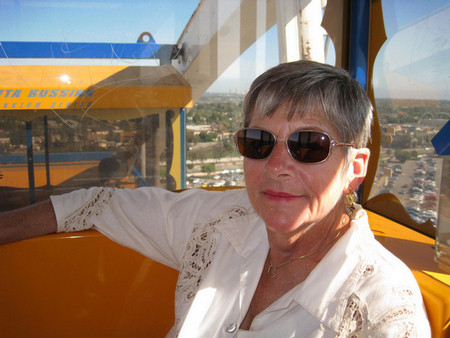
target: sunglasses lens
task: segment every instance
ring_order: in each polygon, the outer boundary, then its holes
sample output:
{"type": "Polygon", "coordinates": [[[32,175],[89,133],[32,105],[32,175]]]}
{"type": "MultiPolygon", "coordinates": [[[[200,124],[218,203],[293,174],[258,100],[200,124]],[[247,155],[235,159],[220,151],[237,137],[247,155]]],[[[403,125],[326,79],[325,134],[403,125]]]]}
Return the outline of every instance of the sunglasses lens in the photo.
{"type": "Polygon", "coordinates": [[[324,161],[328,157],[330,149],[330,138],[325,134],[319,132],[307,131],[302,131],[293,134],[289,137],[288,142],[288,147],[293,158],[299,162],[308,163],[316,163],[324,161]]]}
{"type": "MultiPolygon", "coordinates": [[[[301,131],[292,134],[288,139],[287,144],[292,157],[296,160],[303,163],[316,163],[324,161],[329,155],[331,144],[330,138],[325,133],[310,131],[301,131]]],[[[269,132],[258,129],[244,129],[237,132],[236,137],[236,141],[240,154],[248,158],[255,159],[262,159],[268,157],[273,149],[276,141],[274,136],[269,132]]]]}
{"type": "Polygon", "coordinates": [[[261,159],[265,158],[269,155],[273,148],[275,143],[275,139],[272,134],[266,131],[257,129],[244,129],[239,131],[236,135],[236,141],[238,148],[239,152],[244,156],[248,158],[255,159],[261,159]]]}

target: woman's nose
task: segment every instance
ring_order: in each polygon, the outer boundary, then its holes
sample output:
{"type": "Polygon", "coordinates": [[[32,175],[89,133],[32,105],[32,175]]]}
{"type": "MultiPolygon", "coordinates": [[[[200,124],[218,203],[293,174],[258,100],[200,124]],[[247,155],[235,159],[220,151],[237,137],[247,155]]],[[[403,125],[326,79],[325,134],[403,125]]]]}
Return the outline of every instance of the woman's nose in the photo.
{"type": "Polygon", "coordinates": [[[277,142],[267,160],[266,165],[266,170],[270,176],[274,179],[285,178],[293,177],[295,171],[294,166],[293,160],[290,155],[284,141],[277,142]]]}

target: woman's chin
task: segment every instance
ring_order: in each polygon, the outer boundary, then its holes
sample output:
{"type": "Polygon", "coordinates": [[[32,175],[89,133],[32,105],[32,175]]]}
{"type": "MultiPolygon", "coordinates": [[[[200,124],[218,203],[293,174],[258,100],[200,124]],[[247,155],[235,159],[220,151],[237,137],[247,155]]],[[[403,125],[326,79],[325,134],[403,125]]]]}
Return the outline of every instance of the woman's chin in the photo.
{"type": "Polygon", "coordinates": [[[287,218],[277,217],[271,217],[264,221],[268,230],[280,234],[287,234],[294,233],[305,227],[305,224],[309,224],[305,218],[301,217],[292,218],[292,217],[287,218]]]}

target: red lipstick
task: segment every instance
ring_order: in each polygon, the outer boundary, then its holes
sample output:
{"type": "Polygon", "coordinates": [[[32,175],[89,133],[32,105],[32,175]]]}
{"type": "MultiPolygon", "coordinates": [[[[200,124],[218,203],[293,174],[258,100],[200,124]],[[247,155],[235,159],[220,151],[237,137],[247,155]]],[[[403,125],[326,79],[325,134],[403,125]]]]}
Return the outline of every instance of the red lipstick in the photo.
{"type": "Polygon", "coordinates": [[[271,190],[264,190],[263,193],[266,197],[272,200],[279,201],[289,201],[297,198],[299,197],[288,193],[275,191],[271,190]]]}

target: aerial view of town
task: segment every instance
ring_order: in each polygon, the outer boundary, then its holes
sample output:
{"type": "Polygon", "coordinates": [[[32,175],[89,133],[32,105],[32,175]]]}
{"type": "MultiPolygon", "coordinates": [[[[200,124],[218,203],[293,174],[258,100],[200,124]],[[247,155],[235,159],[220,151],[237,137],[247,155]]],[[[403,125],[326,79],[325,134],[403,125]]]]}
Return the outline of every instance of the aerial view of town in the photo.
{"type": "MultiPolygon", "coordinates": [[[[376,107],[381,127],[381,151],[377,174],[371,192],[371,197],[384,193],[393,193],[401,202],[415,221],[423,222],[429,219],[436,224],[442,180],[443,158],[436,155],[431,140],[449,119],[450,101],[404,100],[377,99],[376,107]]],[[[244,182],[242,168],[242,159],[235,150],[232,135],[241,125],[243,95],[235,93],[211,94],[206,93],[186,115],[185,155],[186,159],[185,177],[186,187],[219,186],[242,186],[244,182]]],[[[131,168],[139,168],[139,136],[142,132],[142,119],[106,121],[89,118],[63,117],[55,115],[48,118],[48,145],[51,154],[90,154],[79,159],[72,166],[77,166],[77,172],[90,169],[95,177],[89,184],[98,184],[98,170],[93,171],[91,167],[97,167],[100,160],[108,156],[121,156],[128,165],[123,176],[127,175],[137,183],[136,169],[132,173],[131,168]]],[[[26,153],[26,130],[24,121],[8,116],[0,118],[0,187],[27,188],[27,177],[25,161],[26,153]]],[[[44,133],[42,118],[33,120],[33,152],[36,159],[37,186],[46,184],[39,175],[39,170],[43,171],[44,133]]],[[[163,187],[167,179],[165,150],[161,149],[153,159],[158,158],[158,172],[143,173],[141,179],[163,187]]],[[[66,167],[64,177],[52,176],[52,185],[66,185],[74,182],[66,177],[71,175],[66,167]]],[[[151,116],[146,119],[147,127],[159,123],[160,117],[151,116]]],[[[165,132],[149,128],[156,134],[165,132]]]]}
{"type": "MultiPolygon", "coordinates": [[[[420,223],[430,219],[435,225],[439,202],[439,193],[442,177],[443,158],[436,155],[431,140],[448,120],[450,113],[450,102],[442,102],[422,100],[398,100],[378,99],[377,110],[381,126],[381,151],[377,174],[370,197],[384,193],[391,193],[397,196],[413,219],[420,223]]],[[[238,97],[232,99],[219,95],[210,95],[204,97],[189,114],[188,121],[188,164],[189,182],[192,186],[211,185],[239,185],[243,183],[239,158],[233,150],[231,132],[239,127],[242,104],[238,97]]]]}

